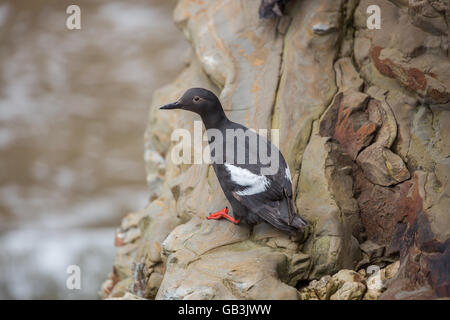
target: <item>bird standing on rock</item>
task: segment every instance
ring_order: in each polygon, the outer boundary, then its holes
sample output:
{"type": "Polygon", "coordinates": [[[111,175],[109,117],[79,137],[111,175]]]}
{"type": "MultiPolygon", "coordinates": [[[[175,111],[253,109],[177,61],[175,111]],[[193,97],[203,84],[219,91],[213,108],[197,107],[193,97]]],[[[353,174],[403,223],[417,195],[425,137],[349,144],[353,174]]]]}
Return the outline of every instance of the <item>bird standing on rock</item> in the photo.
{"type": "Polygon", "coordinates": [[[234,218],[228,214],[228,207],[209,215],[207,219],[218,219],[225,218],[236,224],[243,220],[251,225],[264,221],[281,230],[296,234],[303,231],[307,224],[296,212],[292,196],[292,182],[288,166],[280,151],[268,140],[242,125],[231,121],[227,117],[217,96],[211,91],[201,88],[191,88],[176,102],[162,106],[160,109],[181,109],[191,111],[199,114],[205,126],[211,151],[212,164],[221,187],[232,208],[234,218]]]}

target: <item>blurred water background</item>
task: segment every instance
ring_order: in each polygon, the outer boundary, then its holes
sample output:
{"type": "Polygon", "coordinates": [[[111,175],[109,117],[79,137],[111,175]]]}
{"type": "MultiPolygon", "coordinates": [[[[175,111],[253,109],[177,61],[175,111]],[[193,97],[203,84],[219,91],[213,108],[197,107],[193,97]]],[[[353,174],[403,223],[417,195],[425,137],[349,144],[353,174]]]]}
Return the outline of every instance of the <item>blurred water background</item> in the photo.
{"type": "Polygon", "coordinates": [[[0,2],[0,299],[95,299],[101,283],[111,269],[114,253],[114,232],[122,217],[128,212],[142,208],[147,203],[149,191],[145,181],[143,157],[143,138],[149,105],[154,89],[170,81],[182,67],[184,55],[188,46],[172,21],[173,0],[118,1],[110,0],[65,1],[61,0],[11,0],[0,2]],[[66,9],[72,3],[81,7],[81,30],[67,30],[66,25],[66,9]],[[68,265],[78,265],[81,269],[81,290],[66,289],[67,269],[68,265]]]}

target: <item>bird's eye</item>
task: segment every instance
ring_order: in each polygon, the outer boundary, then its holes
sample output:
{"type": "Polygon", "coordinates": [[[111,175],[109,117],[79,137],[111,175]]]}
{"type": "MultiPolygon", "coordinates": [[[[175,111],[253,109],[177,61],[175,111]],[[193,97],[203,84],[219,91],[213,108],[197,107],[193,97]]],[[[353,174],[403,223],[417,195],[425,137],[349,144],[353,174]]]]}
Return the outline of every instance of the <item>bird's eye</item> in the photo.
{"type": "Polygon", "coordinates": [[[195,96],[193,99],[194,102],[197,102],[201,99],[197,96],[195,96]]]}

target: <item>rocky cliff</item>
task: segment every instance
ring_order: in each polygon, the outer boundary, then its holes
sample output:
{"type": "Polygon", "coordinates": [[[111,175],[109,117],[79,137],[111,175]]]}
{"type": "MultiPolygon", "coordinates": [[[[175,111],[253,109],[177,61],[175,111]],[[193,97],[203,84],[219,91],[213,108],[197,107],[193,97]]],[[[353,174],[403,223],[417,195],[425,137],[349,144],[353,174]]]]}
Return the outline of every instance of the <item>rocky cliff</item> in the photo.
{"type": "Polygon", "coordinates": [[[137,296],[154,299],[401,299],[449,297],[450,171],[450,115],[449,2],[445,0],[376,0],[381,16],[381,29],[367,29],[367,9],[375,1],[339,0],[296,0],[289,3],[282,18],[260,19],[258,15],[259,1],[235,0],[205,1],[179,0],[173,19],[193,46],[185,70],[170,84],[155,92],[151,106],[146,139],[147,178],[153,189],[150,203],[144,210],[126,215],[116,236],[117,252],[113,272],[103,286],[103,295],[108,297],[137,296]],[[193,129],[194,114],[182,111],[160,112],[158,106],[178,99],[188,87],[206,87],[218,94],[229,117],[252,128],[280,129],[280,149],[288,161],[294,181],[294,191],[298,212],[312,224],[309,233],[302,239],[293,239],[263,223],[251,229],[245,225],[236,226],[226,221],[206,220],[208,214],[227,205],[212,168],[207,165],[174,165],[170,156],[175,143],[170,140],[171,132],[177,128],[193,129]]]}

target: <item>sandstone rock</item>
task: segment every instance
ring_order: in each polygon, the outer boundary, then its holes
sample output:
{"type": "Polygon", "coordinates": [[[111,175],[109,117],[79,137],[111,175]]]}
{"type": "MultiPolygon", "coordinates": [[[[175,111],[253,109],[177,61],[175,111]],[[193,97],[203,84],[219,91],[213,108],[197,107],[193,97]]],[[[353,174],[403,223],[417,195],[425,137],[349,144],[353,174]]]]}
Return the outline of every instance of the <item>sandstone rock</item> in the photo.
{"type": "Polygon", "coordinates": [[[330,300],[359,300],[364,294],[366,290],[366,288],[363,283],[357,282],[345,282],[330,298],[330,300]]]}
{"type": "Polygon", "coordinates": [[[370,240],[367,240],[360,245],[361,250],[363,255],[363,259],[361,259],[357,267],[357,269],[362,266],[367,266],[375,264],[379,265],[384,263],[388,258],[384,256],[385,252],[385,246],[374,242],[370,240]]]}
{"type": "Polygon", "coordinates": [[[333,280],[337,285],[339,287],[345,283],[348,282],[361,282],[363,281],[363,277],[358,273],[352,270],[342,269],[344,270],[341,270],[332,277],[333,280]]]}
{"type": "Polygon", "coordinates": [[[302,288],[299,292],[299,299],[302,300],[319,300],[314,290],[308,287],[304,288],[302,288]]]}
{"type": "Polygon", "coordinates": [[[116,233],[115,240],[115,246],[117,247],[125,245],[133,242],[140,238],[141,234],[141,233],[140,229],[136,228],[131,228],[126,231],[121,232],[123,231],[118,230],[116,233]]]}
{"type": "Polygon", "coordinates": [[[351,89],[343,93],[339,93],[330,107],[327,111],[320,124],[320,135],[325,136],[332,137],[341,145],[352,160],[355,160],[359,153],[363,148],[368,146],[371,142],[377,129],[377,124],[369,120],[369,113],[365,112],[369,101],[369,95],[351,89]]]}
{"type": "Polygon", "coordinates": [[[286,256],[280,253],[274,252],[266,247],[254,247],[251,243],[242,242],[237,244],[223,247],[198,257],[192,253],[185,250],[171,254],[168,258],[168,264],[166,274],[156,299],[187,299],[194,293],[198,298],[200,294],[207,299],[297,299],[296,289],[277,280],[277,270],[286,268],[286,256]]]}
{"type": "Polygon", "coordinates": [[[330,276],[326,276],[315,282],[312,283],[312,287],[314,290],[317,296],[320,300],[328,300],[331,294],[331,291],[334,284],[330,276]]]}
{"type": "Polygon", "coordinates": [[[362,77],[370,85],[366,92],[377,101],[384,112],[380,118],[383,124],[388,123],[387,131],[380,127],[371,156],[367,151],[365,162],[378,166],[377,173],[368,168],[356,177],[357,190],[362,192],[357,199],[361,210],[361,218],[366,228],[368,237],[381,245],[386,245],[385,255],[402,255],[400,271],[389,285],[382,298],[425,298],[448,295],[448,277],[440,278],[446,257],[445,248],[449,239],[448,221],[441,218],[449,212],[438,204],[449,196],[443,196],[448,188],[448,176],[440,170],[449,166],[443,158],[450,150],[440,142],[449,140],[441,138],[448,135],[436,121],[447,121],[450,73],[446,67],[449,62],[447,57],[448,45],[448,25],[445,21],[446,17],[439,5],[433,5],[434,1],[415,1],[394,3],[382,0],[378,3],[383,13],[382,30],[367,30],[366,25],[366,9],[371,1],[361,1],[355,12],[355,27],[354,56],[362,77]],[[380,165],[384,159],[375,160],[376,153],[382,154],[388,148],[398,156],[386,157],[391,164],[385,168],[380,165]],[[387,188],[380,185],[398,184],[395,173],[389,171],[392,167],[405,180],[394,187],[387,188]],[[408,168],[410,179],[403,168],[408,168]],[[425,187],[427,182],[435,187],[425,187]],[[425,274],[436,274],[426,278],[425,274]],[[385,28],[392,30],[386,34],[385,28]],[[417,241],[421,237],[428,240],[417,241]],[[437,174],[440,182],[436,184],[437,174]],[[441,228],[436,224],[439,219],[441,228]],[[413,33],[414,37],[406,36],[413,33]]]}
{"type": "Polygon", "coordinates": [[[301,247],[300,239],[292,239],[289,234],[276,229],[267,223],[260,223],[253,227],[252,240],[258,243],[271,247],[275,249],[282,249],[288,251],[293,254],[297,252],[301,247]]]}
{"type": "Polygon", "coordinates": [[[341,26],[342,21],[340,15],[341,1],[333,1],[320,0],[316,1],[296,1],[292,9],[293,20],[284,39],[283,64],[281,68],[281,77],[279,81],[279,87],[271,127],[280,129],[280,149],[287,159],[291,169],[291,173],[295,175],[300,167],[301,158],[309,139],[313,121],[319,118],[326,108],[337,90],[333,63],[338,46],[339,36],[338,30],[341,26]]]}
{"type": "Polygon", "coordinates": [[[164,253],[166,256],[172,252],[179,250],[181,248],[185,248],[196,255],[201,255],[215,248],[246,240],[249,238],[249,229],[244,226],[230,224],[225,221],[201,220],[197,218],[193,218],[189,222],[178,227],[173,231],[170,234],[163,243],[164,253]]]}
{"type": "Polygon", "coordinates": [[[406,180],[410,178],[409,172],[401,158],[388,149],[380,146],[377,144],[373,144],[362,151],[357,158],[357,162],[361,167],[364,172],[366,177],[374,184],[385,186],[389,186],[406,180]]]}
{"type": "Polygon", "coordinates": [[[100,298],[103,299],[109,296],[115,284],[112,278],[112,274],[110,274],[106,280],[102,283],[100,291],[98,293],[100,298]]]}
{"type": "Polygon", "coordinates": [[[121,226],[121,230],[126,231],[130,229],[131,228],[135,228],[139,227],[139,224],[143,218],[144,219],[148,214],[148,210],[140,210],[140,211],[127,214],[122,220],[121,226]]]}
{"type": "MultiPolygon", "coordinates": [[[[297,202],[297,207],[300,208],[299,213],[314,225],[314,232],[308,239],[303,250],[311,256],[313,267],[309,279],[315,279],[327,274],[335,273],[342,268],[354,268],[359,258],[360,252],[358,244],[351,231],[352,226],[344,216],[351,215],[352,208],[347,212],[343,201],[349,201],[350,208],[354,204],[351,200],[352,195],[347,193],[338,194],[338,189],[351,188],[351,184],[342,185],[338,188],[334,188],[334,181],[330,172],[337,170],[335,152],[328,138],[321,137],[316,126],[304,154],[298,187],[297,202]],[[336,201],[340,197],[341,203],[336,201]]],[[[345,183],[345,177],[339,181],[345,183]]]]}
{"type": "Polygon", "coordinates": [[[149,277],[148,281],[146,285],[146,289],[145,296],[152,297],[156,297],[158,291],[162,282],[163,278],[163,274],[158,272],[152,272],[149,277]]]}
{"type": "Polygon", "coordinates": [[[132,276],[132,272],[131,267],[132,269],[133,260],[137,250],[139,247],[138,243],[133,243],[135,244],[130,244],[122,246],[116,248],[116,255],[114,261],[114,265],[113,269],[114,271],[114,275],[119,279],[117,280],[122,280],[132,276]]]}
{"type": "Polygon", "coordinates": [[[133,262],[132,266],[133,276],[132,292],[140,296],[147,298],[154,298],[159,287],[164,268],[162,263],[161,254],[162,249],[161,244],[173,228],[178,225],[180,221],[177,216],[168,210],[173,210],[173,207],[167,205],[163,202],[159,200],[154,200],[146,209],[148,213],[140,224],[145,235],[142,239],[138,250],[133,258],[133,262]]]}
{"type": "Polygon", "coordinates": [[[355,68],[350,57],[344,57],[337,60],[334,65],[334,69],[336,73],[336,82],[341,92],[345,92],[346,90],[353,89],[359,92],[364,82],[355,68]]]}
{"type": "Polygon", "coordinates": [[[398,131],[398,127],[395,116],[390,105],[386,100],[386,96],[390,92],[374,86],[370,86],[367,90],[367,93],[374,99],[371,99],[368,106],[369,112],[369,117],[379,125],[379,129],[376,136],[375,143],[381,146],[390,149],[397,137],[398,131]]]}
{"type": "Polygon", "coordinates": [[[300,289],[299,294],[301,300],[313,300],[317,299],[324,300],[357,300],[361,299],[366,291],[366,287],[364,279],[362,275],[352,270],[342,269],[339,272],[332,276],[325,276],[318,280],[312,280],[307,287],[300,289]]]}
{"type": "Polygon", "coordinates": [[[363,277],[358,273],[354,271],[350,270],[343,269],[333,276],[331,280],[333,284],[331,287],[330,300],[358,300],[362,298],[366,290],[365,282],[363,277]]]}
{"type": "Polygon", "coordinates": [[[309,255],[301,253],[295,254],[288,259],[290,259],[287,273],[287,277],[283,275],[280,275],[280,278],[285,280],[285,282],[292,286],[295,286],[299,280],[307,279],[311,268],[311,260],[309,255]]]}
{"type": "Polygon", "coordinates": [[[308,287],[301,290],[301,296],[306,300],[309,296],[314,299],[316,298],[322,300],[326,300],[330,298],[331,293],[330,293],[332,285],[333,285],[331,281],[331,276],[325,276],[320,279],[311,281],[311,282],[308,287]]]}
{"type": "Polygon", "coordinates": [[[258,16],[258,1],[229,0],[197,3],[182,0],[178,3],[174,15],[175,22],[181,27],[194,49],[195,53],[203,68],[215,85],[222,89],[220,97],[225,110],[230,111],[229,115],[232,120],[236,120],[252,128],[269,128],[272,107],[275,100],[280,66],[283,41],[281,35],[273,32],[277,22],[273,20],[260,20],[258,16]]]}
{"type": "Polygon", "coordinates": [[[366,241],[360,245],[361,250],[368,255],[370,259],[372,258],[381,257],[383,254],[384,250],[384,246],[378,244],[370,240],[368,240],[366,241]]]}
{"type": "Polygon", "coordinates": [[[397,261],[385,267],[385,277],[386,279],[390,279],[394,277],[397,273],[399,269],[400,265],[400,261],[397,261]]]}
{"type": "Polygon", "coordinates": [[[191,299],[195,298],[210,299],[256,299],[273,297],[275,299],[297,299],[297,294],[295,289],[280,281],[280,277],[288,283],[302,277],[301,271],[308,272],[309,260],[308,255],[297,255],[291,263],[286,255],[249,241],[249,229],[243,226],[238,226],[222,221],[201,220],[194,217],[187,223],[176,228],[163,243],[163,251],[167,261],[167,268],[165,276],[156,299],[191,299]],[[283,274],[278,274],[279,270],[284,270],[283,274]]]}
{"type": "Polygon", "coordinates": [[[132,283],[132,278],[127,278],[125,279],[120,281],[114,285],[113,290],[109,293],[108,297],[113,298],[118,297],[122,297],[128,293],[129,294],[128,290],[130,286],[132,283]]]}
{"type": "Polygon", "coordinates": [[[404,299],[449,297],[449,283],[447,263],[449,255],[450,220],[448,216],[450,185],[449,181],[450,131],[450,63],[448,57],[448,11],[443,1],[378,1],[382,14],[382,30],[368,30],[366,9],[370,1],[297,0],[286,10],[283,22],[258,19],[258,1],[228,0],[198,2],[180,0],[175,11],[174,19],[190,42],[193,50],[185,69],[176,80],[154,94],[145,138],[147,179],[152,187],[151,204],[142,212],[126,216],[119,232],[125,234],[117,248],[113,277],[105,285],[111,295],[123,295],[128,290],[141,297],[162,299],[404,299]],[[170,155],[177,143],[169,139],[174,128],[186,128],[193,134],[195,115],[181,111],[159,112],[158,106],[174,100],[186,89],[195,86],[205,87],[217,93],[231,119],[254,128],[280,129],[280,148],[290,165],[297,209],[312,225],[303,239],[294,239],[264,223],[252,227],[204,220],[208,213],[222,208],[227,204],[211,166],[195,164],[174,164],[170,155]],[[375,274],[355,269],[376,264],[380,267],[398,260],[375,274]],[[297,292],[295,287],[301,281],[314,280],[297,292]]]}
{"type": "Polygon", "coordinates": [[[366,94],[351,88],[336,95],[331,105],[327,110],[320,123],[320,134],[325,137],[330,137],[337,141],[348,156],[360,166],[369,180],[375,184],[387,186],[401,182],[409,178],[410,174],[402,159],[389,149],[397,136],[397,126],[392,111],[384,100],[383,92],[375,87],[369,87],[368,92],[373,98],[366,94]]]}
{"type": "MultiPolygon", "coordinates": [[[[434,54],[430,52],[445,52],[448,47],[448,28],[444,15],[435,13],[433,23],[429,23],[428,18],[422,15],[420,11],[412,11],[403,3],[397,6],[392,2],[384,0],[377,3],[383,13],[383,27],[378,30],[367,30],[366,25],[366,8],[372,3],[367,0],[360,2],[355,12],[355,24],[357,28],[355,43],[355,57],[364,79],[369,79],[380,88],[399,91],[406,90],[431,103],[447,103],[449,99],[449,61],[445,54],[434,54]]],[[[427,0],[421,2],[427,5],[427,0]]],[[[432,11],[436,10],[428,7],[432,11]]]]}

